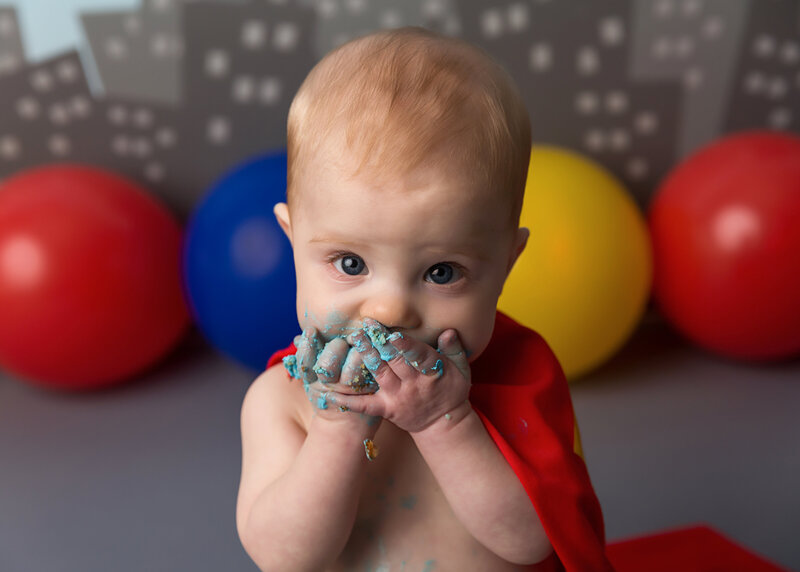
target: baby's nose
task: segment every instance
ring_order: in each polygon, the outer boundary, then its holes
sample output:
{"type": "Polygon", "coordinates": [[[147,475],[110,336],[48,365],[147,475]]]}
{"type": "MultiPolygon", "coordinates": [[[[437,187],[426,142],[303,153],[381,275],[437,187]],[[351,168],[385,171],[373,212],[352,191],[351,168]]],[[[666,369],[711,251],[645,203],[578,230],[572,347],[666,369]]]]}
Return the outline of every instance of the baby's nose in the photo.
{"type": "Polygon", "coordinates": [[[361,309],[361,318],[368,317],[375,319],[386,327],[392,329],[414,329],[419,327],[421,321],[420,316],[413,299],[409,292],[402,290],[385,292],[372,296],[363,302],[361,309]]]}

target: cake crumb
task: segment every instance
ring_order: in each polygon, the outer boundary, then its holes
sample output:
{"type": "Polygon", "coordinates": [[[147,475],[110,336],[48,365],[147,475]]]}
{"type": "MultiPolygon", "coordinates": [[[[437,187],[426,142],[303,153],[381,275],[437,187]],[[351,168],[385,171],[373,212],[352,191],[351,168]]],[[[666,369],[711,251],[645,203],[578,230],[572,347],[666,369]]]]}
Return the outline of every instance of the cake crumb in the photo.
{"type": "Polygon", "coordinates": [[[371,461],[375,459],[378,455],[379,449],[371,439],[365,439],[363,442],[364,447],[367,459],[371,461]]]}

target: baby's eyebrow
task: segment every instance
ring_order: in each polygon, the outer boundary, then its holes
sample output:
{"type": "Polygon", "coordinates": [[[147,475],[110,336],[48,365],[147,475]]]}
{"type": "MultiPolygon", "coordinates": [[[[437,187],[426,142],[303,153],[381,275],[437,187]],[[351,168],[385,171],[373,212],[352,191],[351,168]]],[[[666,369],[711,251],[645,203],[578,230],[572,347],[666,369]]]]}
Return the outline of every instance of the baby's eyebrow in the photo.
{"type": "Polygon", "coordinates": [[[475,251],[454,249],[449,251],[445,253],[443,251],[443,255],[446,259],[446,254],[453,254],[458,255],[474,260],[486,262],[491,260],[493,256],[479,251],[475,251]]]}
{"type": "Polygon", "coordinates": [[[362,246],[366,243],[351,240],[347,238],[343,237],[329,236],[314,236],[308,241],[311,243],[335,243],[344,245],[355,246],[362,246]]]}
{"type": "MultiPolygon", "coordinates": [[[[430,249],[431,253],[439,255],[444,259],[451,255],[458,255],[475,260],[484,261],[488,261],[492,259],[493,255],[480,249],[474,249],[463,246],[455,246],[451,247],[438,247],[430,249]]],[[[355,241],[348,237],[320,235],[314,235],[309,241],[309,243],[332,243],[355,249],[360,249],[369,248],[369,243],[365,242],[355,241]]]]}

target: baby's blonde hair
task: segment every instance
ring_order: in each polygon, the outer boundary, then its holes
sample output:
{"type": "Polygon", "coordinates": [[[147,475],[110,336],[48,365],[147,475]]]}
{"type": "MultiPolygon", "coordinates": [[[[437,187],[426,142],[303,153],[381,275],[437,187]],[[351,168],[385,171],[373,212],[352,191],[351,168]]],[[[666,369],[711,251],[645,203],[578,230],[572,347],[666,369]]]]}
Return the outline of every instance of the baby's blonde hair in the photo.
{"type": "Polygon", "coordinates": [[[378,181],[408,174],[421,165],[438,167],[449,173],[467,174],[479,187],[510,199],[510,219],[514,225],[518,224],[531,150],[531,125],[525,105],[510,75],[480,48],[462,40],[446,37],[420,27],[406,27],[380,31],[351,41],[328,53],[310,72],[297,92],[289,110],[287,126],[287,150],[288,160],[287,191],[290,210],[296,197],[298,182],[312,158],[328,151],[327,158],[348,155],[360,161],[351,176],[355,177],[365,169],[378,181]]]}

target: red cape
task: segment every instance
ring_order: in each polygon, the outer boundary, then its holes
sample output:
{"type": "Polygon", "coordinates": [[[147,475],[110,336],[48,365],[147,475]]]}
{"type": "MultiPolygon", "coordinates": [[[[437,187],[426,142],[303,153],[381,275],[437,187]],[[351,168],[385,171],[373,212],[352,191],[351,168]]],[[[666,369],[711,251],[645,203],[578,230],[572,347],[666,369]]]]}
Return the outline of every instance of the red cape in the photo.
{"type": "MultiPolygon", "coordinates": [[[[554,549],[554,555],[534,568],[537,570],[588,572],[614,570],[606,557],[602,513],[582,457],[574,451],[575,437],[575,422],[569,389],[561,367],[552,351],[541,336],[498,311],[492,337],[485,351],[471,364],[472,382],[470,401],[490,435],[521,482],[533,504],[554,549]]],[[[282,358],[296,352],[293,344],[271,356],[267,368],[280,362],[282,358]]]]}

